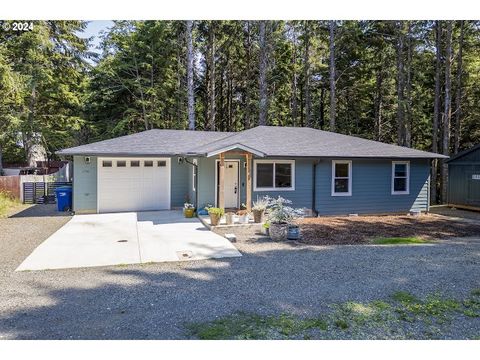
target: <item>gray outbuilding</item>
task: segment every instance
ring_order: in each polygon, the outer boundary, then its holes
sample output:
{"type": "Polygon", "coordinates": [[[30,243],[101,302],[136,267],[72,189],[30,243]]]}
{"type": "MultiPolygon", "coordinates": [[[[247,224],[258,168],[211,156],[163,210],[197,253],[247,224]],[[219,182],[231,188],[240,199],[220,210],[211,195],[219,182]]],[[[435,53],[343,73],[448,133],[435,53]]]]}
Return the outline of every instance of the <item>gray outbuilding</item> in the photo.
{"type": "Polygon", "coordinates": [[[456,155],[447,160],[449,176],[448,183],[448,202],[449,206],[476,210],[480,210],[480,143],[470,149],[456,155]]]}

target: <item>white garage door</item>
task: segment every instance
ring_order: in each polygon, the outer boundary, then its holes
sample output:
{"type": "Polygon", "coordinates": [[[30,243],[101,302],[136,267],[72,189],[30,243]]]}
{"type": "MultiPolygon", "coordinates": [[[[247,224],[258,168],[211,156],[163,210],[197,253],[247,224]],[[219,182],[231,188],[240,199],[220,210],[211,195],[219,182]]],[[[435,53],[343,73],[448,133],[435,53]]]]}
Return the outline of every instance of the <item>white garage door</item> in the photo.
{"type": "Polygon", "coordinates": [[[159,210],[170,209],[170,170],[171,166],[169,158],[98,158],[98,187],[97,191],[98,201],[98,212],[104,213],[109,212],[138,211],[159,210]]]}

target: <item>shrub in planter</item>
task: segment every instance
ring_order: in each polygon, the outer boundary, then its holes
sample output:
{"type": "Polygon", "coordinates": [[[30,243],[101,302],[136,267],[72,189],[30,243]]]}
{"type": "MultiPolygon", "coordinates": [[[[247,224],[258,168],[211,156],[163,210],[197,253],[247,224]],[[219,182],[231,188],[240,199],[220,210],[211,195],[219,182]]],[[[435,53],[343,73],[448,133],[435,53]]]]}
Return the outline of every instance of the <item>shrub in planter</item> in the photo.
{"type": "Polygon", "coordinates": [[[187,203],[185,203],[184,206],[184,216],[187,218],[193,218],[195,212],[195,208],[193,204],[187,203]]]}
{"type": "Polygon", "coordinates": [[[253,211],[254,222],[257,223],[261,223],[263,220],[264,213],[269,203],[269,198],[270,197],[267,196],[260,198],[253,202],[252,213],[253,211]]]}
{"type": "Polygon", "coordinates": [[[283,241],[287,240],[288,228],[289,225],[286,223],[272,223],[269,228],[269,234],[270,238],[274,241],[283,241]]]}
{"type": "Polygon", "coordinates": [[[217,226],[219,223],[221,218],[224,214],[224,210],[223,208],[219,208],[211,207],[207,209],[210,217],[210,221],[212,226],[217,226]]]}
{"type": "Polygon", "coordinates": [[[270,224],[269,231],[270,237],[275,241],[282,241],[287,240],[288,234],[289,224],[293,224],[295,220],[303,216],[303,209],[295,209],[287,205],[292,203],[291,201],[283,198],[279,196],[277,199],[269,199],[267,219],[270,224]]]}

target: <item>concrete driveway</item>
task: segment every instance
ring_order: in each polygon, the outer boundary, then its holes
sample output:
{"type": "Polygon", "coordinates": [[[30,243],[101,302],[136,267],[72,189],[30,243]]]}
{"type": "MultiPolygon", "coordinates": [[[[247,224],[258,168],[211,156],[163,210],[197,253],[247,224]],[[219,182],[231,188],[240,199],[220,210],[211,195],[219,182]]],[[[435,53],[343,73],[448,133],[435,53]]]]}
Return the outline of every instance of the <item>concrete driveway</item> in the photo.
{"type": "Polygon", "coordinates": [[[241,256],[237,249],[226,239],[208,230],[196,218],[188,219],[184,218],[181,211],[157,211],[153,212],[139,212],[107,214],[77,215],[35,249],[16,270],[21,271],[88,267],[159,262],[182,261],[241,256]]]}

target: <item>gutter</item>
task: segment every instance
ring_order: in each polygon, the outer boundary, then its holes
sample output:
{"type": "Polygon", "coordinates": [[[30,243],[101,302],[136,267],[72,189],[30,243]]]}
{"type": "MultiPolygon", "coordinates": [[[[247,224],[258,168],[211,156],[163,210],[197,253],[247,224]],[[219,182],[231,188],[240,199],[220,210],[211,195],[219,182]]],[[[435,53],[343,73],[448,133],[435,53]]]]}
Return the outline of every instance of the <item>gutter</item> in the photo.
{"type": "Polygon", "coordinates": [[[198,164],[196,164],[190,161],[185,157],[183,157],[183,161],[188,164],[192,165],[194,167],[195,175],[195,207],[198,212],[198,164]]]}
{"type": "Polygon", "coordinates": [[[316,173],[317,165],[318,165],[320,161],[318,160],[316,160],[313,162],[312,171],[312,210],[315,216],[318,216],[318,212],[316,208],[316,173]]]}

